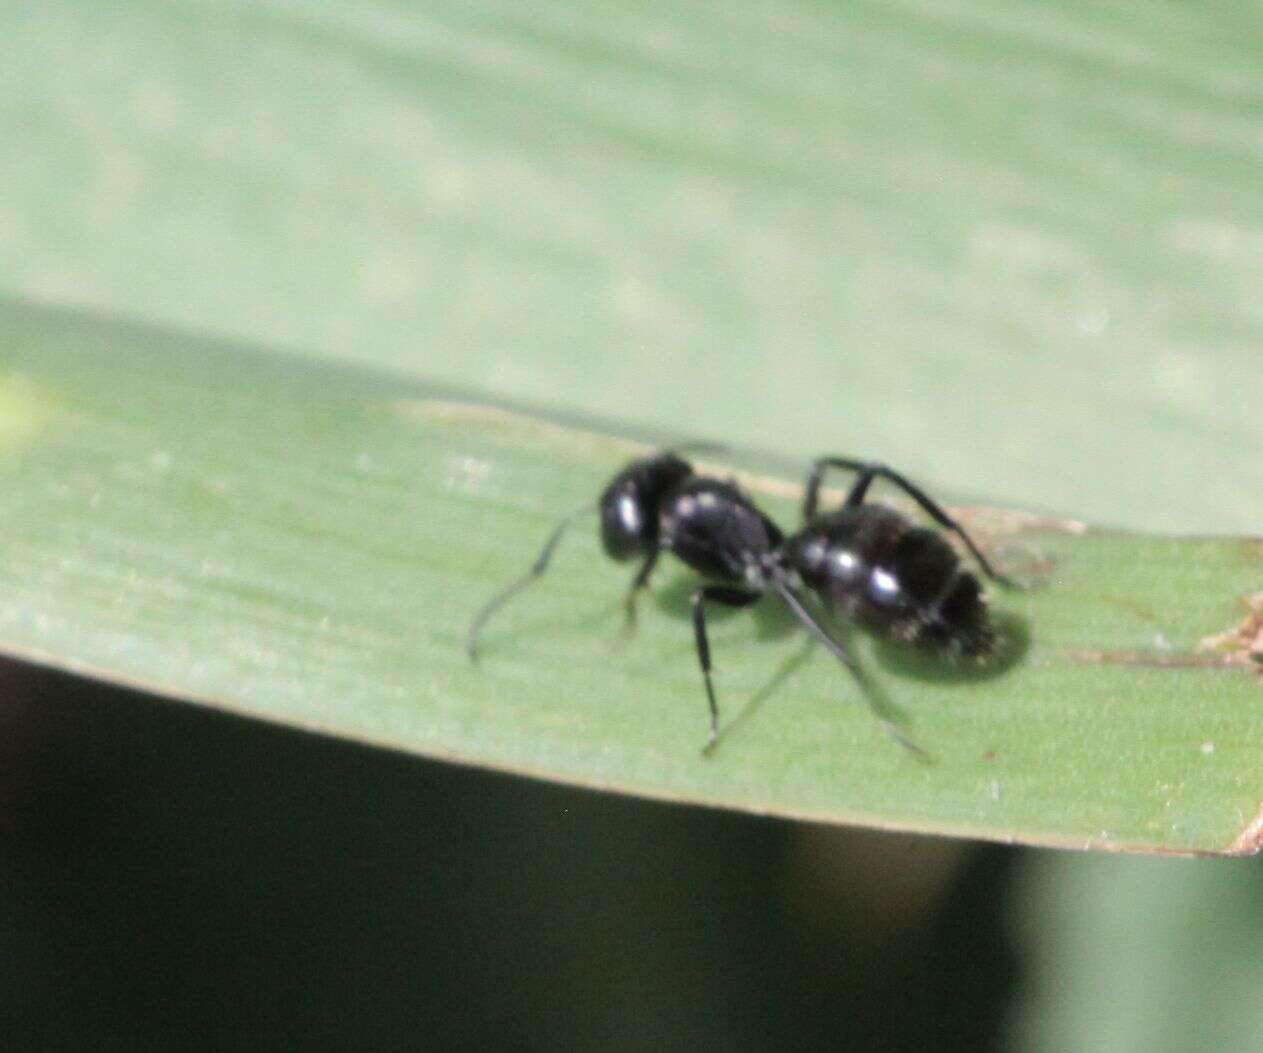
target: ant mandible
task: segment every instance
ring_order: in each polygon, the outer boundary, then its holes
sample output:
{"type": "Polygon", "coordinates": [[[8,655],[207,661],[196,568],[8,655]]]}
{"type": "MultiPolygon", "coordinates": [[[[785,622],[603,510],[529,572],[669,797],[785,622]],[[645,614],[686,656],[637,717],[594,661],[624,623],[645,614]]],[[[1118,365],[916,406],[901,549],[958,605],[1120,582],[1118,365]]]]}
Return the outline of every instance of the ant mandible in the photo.
{"type": "Polygon", "coordinates": [[[834,614],[878,635],[953,658],[985,658],[994,651],[995,637],[977,576],[964,569],[955,550],[936,530],[917,526],[893,507],[864,501],[873,482],[882,478],[904,491],[941,527],[957,535],[988,579],[1010,588],[1014,583],[996,572],[963,528],[921,489],[885,465],[840,457],[821,458],[813,465],[804,495],[802,529],[788,539],[735,483],[698,475],[677,449],[632,461],[609,482],[595,507],[586,507],[559,522],[530,571],[495,595],[473,618],[466,643],[471,659],[476,660],[479,637],[487,619],[509,599],[544,573],[567,528],[584,515],[600,512],[602,547],[614,561],[642,560],[624,601],[628,625],[634,622],[636,601],[663,552],[671,552],[708,581],[691,594],[696,649],[709,705],[710,735],[703,753],[710,753],[718,739],[718,715],[706,622],[707,603],[742,608],[773,592],[855,679],[881,724],[904,747],[921,752],[895,728],[886,707],[849,651],[805,607],[800,594],[810,588],[834,614]],[[818,515],[820,487],[829,468],[858,473],[840,508],[818,515]]]}

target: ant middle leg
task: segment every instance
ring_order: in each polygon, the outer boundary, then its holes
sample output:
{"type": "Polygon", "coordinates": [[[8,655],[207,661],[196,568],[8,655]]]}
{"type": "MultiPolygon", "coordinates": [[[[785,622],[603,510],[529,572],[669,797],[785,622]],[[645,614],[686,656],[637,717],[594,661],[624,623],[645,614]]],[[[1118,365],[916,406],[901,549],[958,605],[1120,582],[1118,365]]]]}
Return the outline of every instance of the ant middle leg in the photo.
{"type": "Polygon", "coordinates": [[[783,580],[775,580],[772,587],[791,611],[810,632],[849,672],[860,689],[867,704],[885,732],[903,747],[923,761],[929,760],[929,756],[897,727],[904,719],[902,714],[884,695],[875,683],[871,680],[845,646],[828,632],[815,616],[808,611],[790,585],[783,580]]]}
{"type": "Polygon", "coordinates": [[[824,458],[817,461],[813,466],[804,503],[804,518],[808,521],[815,516],[819,490],[825,469],[834,468],[854,471],[859,473],[844,502],[844,507],[853,508],[862,504],[872,483],[879,478],[886,480],[905,492],[939,525],[957,535],[988,578],[1007,588],[1018,587],[1013,580],[996,571],[962,526],[955,520],[932,498],[912,482],[884,464],[844,458],[824,458]]]}
{"type": "Polygon", "coordinates": [[[700,588],[693,593],[691,599],[697,656],[703,675],[710,715],[710,732],[708,741],[702,752],[707,755],[714,747],[718,739],[718,708],[712,681],[710,651],[705,618],[705,602],[714,602],[733,607],[743,607],[757,602],[763,594],[726,586],[712,585],[700,588]]]}

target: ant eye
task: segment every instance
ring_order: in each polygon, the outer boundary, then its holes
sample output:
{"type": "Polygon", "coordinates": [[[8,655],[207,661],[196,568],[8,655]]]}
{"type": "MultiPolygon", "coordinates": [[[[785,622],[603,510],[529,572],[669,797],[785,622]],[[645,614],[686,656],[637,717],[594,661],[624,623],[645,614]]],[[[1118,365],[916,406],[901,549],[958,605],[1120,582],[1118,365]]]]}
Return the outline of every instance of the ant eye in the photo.
{"type": "Polygon", "coordinates": [[[631,494],[623,494],[616,503],[616,517],[621,528],[630,535],[639,535],[642,529],[643,517],[636,501],[631,494]]]}

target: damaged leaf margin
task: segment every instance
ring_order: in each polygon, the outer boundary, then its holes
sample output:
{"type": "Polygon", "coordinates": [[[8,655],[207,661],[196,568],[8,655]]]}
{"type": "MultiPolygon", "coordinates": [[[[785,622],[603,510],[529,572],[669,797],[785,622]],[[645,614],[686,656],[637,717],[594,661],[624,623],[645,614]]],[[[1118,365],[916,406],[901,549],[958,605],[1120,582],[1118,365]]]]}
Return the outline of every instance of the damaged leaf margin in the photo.
{"type": "Polygon", "coordinates": [[[1221,656],[1224,661],[1251,668],[1263,677],[1263,591],[1244,598],[1242,602],[1247,612],[1238,626],[1225,632],[1205,637],[1198,646],[1200,650],[1214,652],[1221,656]]]}

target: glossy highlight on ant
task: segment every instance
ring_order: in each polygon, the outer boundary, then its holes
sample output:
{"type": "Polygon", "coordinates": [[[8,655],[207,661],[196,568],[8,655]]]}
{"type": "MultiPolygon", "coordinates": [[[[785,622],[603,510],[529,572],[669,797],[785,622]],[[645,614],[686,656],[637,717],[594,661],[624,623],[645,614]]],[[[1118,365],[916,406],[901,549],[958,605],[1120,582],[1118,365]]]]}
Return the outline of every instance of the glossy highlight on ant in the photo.
{"type": "Polygon", "coordinates": [[[986,659],[995,650],[995,636],[978,578],[963,567],[956,551],[937,530],[916,525],[898,509],[865,500],[873,482],[882,479],[905,491],[938,526],[956,535],[989,580],[1010,588],[1014,583],[996,572],[962,527],[922,490],[885,465],[840,457],[823,457],[813,464],[804,495],[801,530],[788,538],[736,483],[697,474],[678,448],[632,461],[611,480],[597,502],[561,520],[529,572],[494,596],[472,620],[466,646],[474,661],[485,621],[505,602],[544,573],[564,533],[581,517],[598,511],[603,549],[615,561],[641,560],[624,602],[628,626],[634,623],[637,596],[646,585],[662,553],[671,552],[706,581],[691,594],[696,649],[710,712],[710,735],[703,753],[710,753],[718,740],[719,726],[706,617],[708,604],[743,608],[772,593],[852,675],[879,721],[891,736],[914,752],[921,753],[894,725],[888,707],[843,643],[830,634],[804,603],[803,592],[813,592],[831,613],[878,636],[942,655],[949,660],[986,659]],[[819,512],[820,487],[828,469],[853,471],[857,476],[840,508],[819,512]]]}

